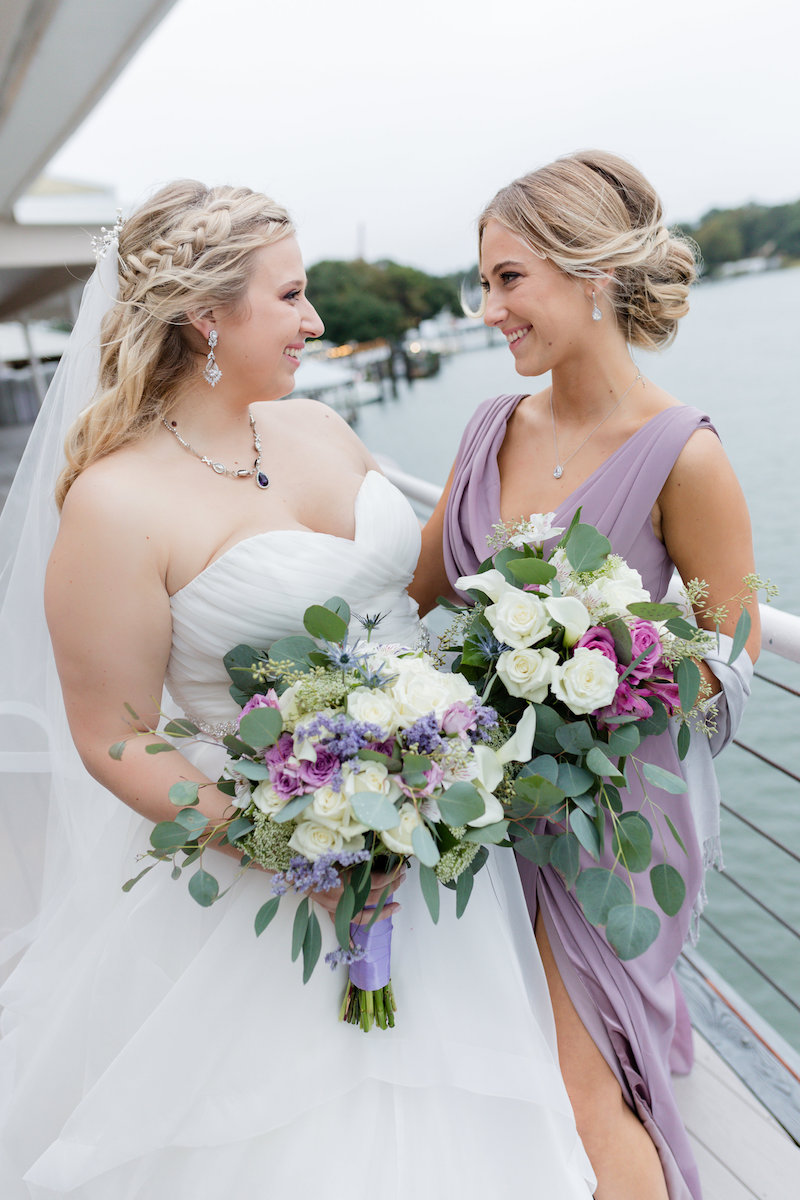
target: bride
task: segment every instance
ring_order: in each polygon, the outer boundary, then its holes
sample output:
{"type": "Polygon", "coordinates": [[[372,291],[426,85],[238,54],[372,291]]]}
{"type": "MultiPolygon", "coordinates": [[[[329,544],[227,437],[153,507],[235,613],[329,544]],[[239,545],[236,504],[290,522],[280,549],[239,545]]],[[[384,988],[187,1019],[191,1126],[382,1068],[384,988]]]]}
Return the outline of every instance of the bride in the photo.
{"type": "MultiPolygon", "coordinates": [[[[181,777],[205,783],[217,777],[225,757],[219,730],[236,715],[221,657],[237,642],[262,645],[301,629],[305,607],[339,593],[356,613],[386,612],[381,638],[413,644],[420,637],[415,605],[405,592],[419,553],[419,523],[348,426],[326,407],[308,400],[274,403],[291,391],[304,342],[324,332],[306,293],[304,269],[288,214],[262,194],[183,181],[168,186],[104,239],[72,339],[31,440],[0,525],[0,631],[4,669],[0,763],[9,773],[0,818],[8,839],[0,861],[12,918],[1,956],[13,965],[0,997],[4,1007],[0,1059],[0,1191],[6,1200],[68,1196],[82,1200],[210,1200],[222,1194],[275,1195],[290,1187],[300,1196],[477,1197],[510,1193],[587,1200],[593,1182],[559,1072],[547,990],[513,863],[498,852],[480,875],[463,919],[448,906],[434,929],[413,881],[400,889],[393,957],[400,1012],[396,1028],[367,1035],[335,1020],[343,980],[319,968],[305,988],[289,953],[293,910],[288,896],[268,932],[256,942],[252,918],[269,892],[266,875],[252,871],[213,909],[202,909],[160,867],[123,893],[153,822],[170,818],[169,787],[181,777]],[[151,753],[157,734],[132,738],[119,762],[107,753],[113,743],[157,725],[160,711],[189,714],[205,736],[179,753],[151,753]]],[[[200,810],[218,818],[229,798],[206,785],[200,810]]],[[[215,873],[224,887],[237,863],[219,853],[215,873]]]]}

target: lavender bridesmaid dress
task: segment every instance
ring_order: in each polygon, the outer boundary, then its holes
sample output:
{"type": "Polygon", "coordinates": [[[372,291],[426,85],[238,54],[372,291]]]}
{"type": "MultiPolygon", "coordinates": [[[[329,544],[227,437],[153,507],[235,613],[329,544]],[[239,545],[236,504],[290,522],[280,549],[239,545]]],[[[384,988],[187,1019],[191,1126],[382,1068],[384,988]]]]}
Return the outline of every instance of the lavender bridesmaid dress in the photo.
{"type": "MultiPolygon", "coordinates": [[[[675,796],[648,785],[648,803],[638,782],[624,797],[626,809],[640,809],[654,827],[654,863],[662,855],[679,870],[687,885],[687,897],[678,915],[668,919],[655,904],[647,872],[635,877],[637,899],[661,915],[660,936],[643,956],[621,963],[600,930],[588,924],[576,899],[553,867],[538,868],[520,856],[518,863],[532,922],[540,909],[558,968],[582,1021],[618,1079],[627,1102],[635,1109],[656,1145],[667,1180],[670,1200],[700,1200],[700,1183],[687,1136],[674,1101],[669,1072],[687,1073],[692,1063],[691,1025],[673,968],[703,900],[703,867],[717,856],[717,837],[708,838],[687,795],[675,796]],[[664,813],[672,820],[686,849],[685,854],[665,825],[664,813]]],[[[681,449],[697,428],[715,432],[708,417],[689,407],[667,408],[646,423],[560,505],[556,524],[566,526],[579,505],[582,518],[608,536],[614,551],[638,570],[654,601],[663,597],[675,567],[651,528],[650,513],[681,449]]],[[[501,395],[482,404],[468,425],[459,450],[444,525],[444,555],[449,581],[473,573],[488,553],[486,538],[500,513],[500,481],[497,458],[508,420],[523,396],[501,395]]],[[[636,755],[684,777],[706,794],[716,791],[708,746],[693,747],[691,768],[679,762],[670,731],[645,740],[636,755]]],[[[723,683],[720,745],[731,737],[747,691],[747,666],[737,673],[725,668],[711,664],[723,683]]],[[[608,837],[602,866],[614,866],[608,837]]],[[[582,851],[582,866],[597,865],[582,851]]]]}

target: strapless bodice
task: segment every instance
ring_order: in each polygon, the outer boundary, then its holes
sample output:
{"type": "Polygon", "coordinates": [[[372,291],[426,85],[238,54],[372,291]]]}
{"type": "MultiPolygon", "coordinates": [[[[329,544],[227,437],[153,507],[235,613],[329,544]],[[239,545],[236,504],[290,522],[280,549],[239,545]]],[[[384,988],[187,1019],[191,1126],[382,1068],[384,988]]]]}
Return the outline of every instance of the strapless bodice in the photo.
{"type": "MultiPolygon", "coordinates": [[[[230,681],[223,664],[223,656],[239,642],[265,649],[278,638],[303,632],[304,609],[337,594],[347,601],[353,614],[387,613],[372,640],[415,644],[419,636],[417,605],[406,592],[419,556],[420,532],[418,520],[404,496],[378,471],[370,471],[364,478],[355,501],[355,533],[353,539],[307,530],[271,530],[246,538],[229,549],[171,597],[172,643],[166,678],[169,694],[185,712],[205,724],[215,725],[231,721],[240,711],[228,692],[230,681]]],[[[354,615],[351,625],[353,636],[364,635],[354,615]]]]}

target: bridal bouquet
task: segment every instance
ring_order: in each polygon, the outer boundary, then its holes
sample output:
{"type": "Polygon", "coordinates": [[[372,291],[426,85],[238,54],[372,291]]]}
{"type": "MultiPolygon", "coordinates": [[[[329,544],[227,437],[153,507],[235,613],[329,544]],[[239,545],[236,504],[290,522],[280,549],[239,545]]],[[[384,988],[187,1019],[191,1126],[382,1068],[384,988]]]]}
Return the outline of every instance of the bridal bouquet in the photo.
{"type": "MultiPolygon", "coordinates": [[[[634,770],[644,781],[673,794],[687,790],[683,778],[635,756],[644,737],[665,732],[670,717],[679,716],[678,755],[685,758],[694,727],[701,726],[702,676],[695,660],[716,645],[716,636],[691,623],[677,604],[651,602],[639,575],[612,551],[607,539],[576,516],[568,530],[552,527],[552,513],[497,527],[489,546],[496,551],[473,576],[459,578],[456,586],[471,593],[476,603],[456,620],[451,645],[462,635],[456,667],[512,725],[535,714],[534,757],[520,770],[514,782],[509,814],[516,851],[539,865],[552,864],[574,890],[589,922],[606,928],[606,936],[621,958],[632,958],[646,950],[658,934],[660,919],[655,911],[635,902],[635,891],[617,872],[601,867],[582,869],[580,848],[598,862],[609,830],[614,857],[628,879],[651,866],[653,828],[641,811],[624,811],[621,792],[634,770]],[[549,554],[543,544],[563,534],[549,554]]],[[[650,867],[650,879],[656,903],[668,916],[678,913],[686,893],[682,876],[665,861],[650,867]]],[[[731,660],[741,651],[749,631],[749,616],[744,608],[736,630],[731,660]]],[[[704,584],[693,582],[691,600],[701,600],[704,584]]],[[[675,828],[664,813],[671,834],[682,844],[675,828]]]]}
{"type": "MultiPolygon", "coordinates": [[[[465,677],[438,671],[425,655],[399,647],[348,646],[349,609],[343,600],[335,598],[307,610],[303,621],[310,637],[293,636],[274,643],[267,654],[247,646],[236,646],[224,659],[233,683],[230,692],[242,707],[236,730],[223,739],[229,755],[218,787],[231,796],[231,815],[212,823],[196,809],[200,785],[185,780],[172,786],[169,797],[179,810],[174,819],[154,826],[149,855],[173,862],[173,878],[194,865],[188,887],[196,902],[209,906],[221,896],[216,878],[202,865],[203,850],[223,840],[241,851],[241,871],[258,864],[274,872],[271,896],[254,917],[257,935],[270,924],[286,891],[303,894],[293,924],[292,957],[303,956],[303,980],[309,980],[322,950],[321,928],[310,901],[315,893],[342,889],[334,914],[338,948],[325,957],[331,966],[348,964],[349,977],[340,1017],[365,1029],[393,1025],[395,1005],[390,976],[391,916],[381,912],[392,897],[392,878],[412,856],[419,861],[418,882],[434,923],[439,915],[439,884],[455,890],[457,916],[464,912],[477,872],[489,857],[484,845],[505,841],[508,821],[495,792],[504,780],[504,766],[509,760],[526,761],[532,752],[532,723],[521,722],[513,738],[504,742],[495,710],[483,705],[465,677]],[[388,874],[389,881],[368,917],[366,912],[373,870],[388,874]]],[[[196,737],[199,731],[187,720],[167,724],[167,735],[196,737]]],[[[381,617],[366,618],[362,621],[370,634],[381,617]]]]}

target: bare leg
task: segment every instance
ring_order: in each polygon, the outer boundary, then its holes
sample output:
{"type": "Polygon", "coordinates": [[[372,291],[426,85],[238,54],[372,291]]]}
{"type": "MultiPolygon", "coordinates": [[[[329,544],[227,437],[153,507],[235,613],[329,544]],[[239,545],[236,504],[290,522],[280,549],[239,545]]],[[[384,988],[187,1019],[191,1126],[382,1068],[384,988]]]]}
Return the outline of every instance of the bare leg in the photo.
{"type": "Polygon", "coordinates": [[[575,1115],[578,1130],[597,1178],[596,1200],[668,1200],[668,1193],[658,1153],[647,1131],[624,1099],[619,1083],[579,1018],[558,971],[540,912],[536,921],[535,932],[550,992],[555,1018],[560,1066],[575,1115]]]}

